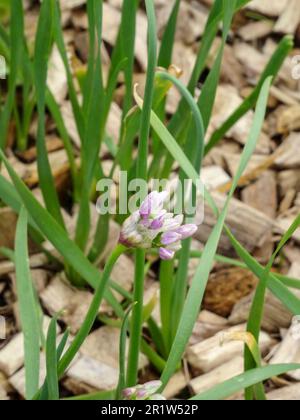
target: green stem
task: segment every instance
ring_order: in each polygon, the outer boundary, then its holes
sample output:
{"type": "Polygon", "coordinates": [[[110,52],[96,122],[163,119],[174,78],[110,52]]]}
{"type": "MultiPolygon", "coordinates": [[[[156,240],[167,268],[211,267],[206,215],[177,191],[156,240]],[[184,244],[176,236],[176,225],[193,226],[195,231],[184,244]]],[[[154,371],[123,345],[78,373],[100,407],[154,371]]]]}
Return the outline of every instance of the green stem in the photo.
{"type": "Polygon", "coordinates": [[[165,348],[169,351],[171,347],[171,334],[172,296],[173,281],[174,269],[174,261],[172,260],[170,261],[162,261],[160,268],[160,308],[162,327],[162,331],[164,342],[165,348]]]}
{"type": "Polygon", "coordinates": [[[134,386],[137,382],[139,353],[141,341],[143,318],[143,305],[144,283],[144,273],[145,251],[138,249],[136,252],[135,271],[134,294],[134,302],[136,302],[132,315],[129,353],[127,371],[127,386],[134,386]]]}

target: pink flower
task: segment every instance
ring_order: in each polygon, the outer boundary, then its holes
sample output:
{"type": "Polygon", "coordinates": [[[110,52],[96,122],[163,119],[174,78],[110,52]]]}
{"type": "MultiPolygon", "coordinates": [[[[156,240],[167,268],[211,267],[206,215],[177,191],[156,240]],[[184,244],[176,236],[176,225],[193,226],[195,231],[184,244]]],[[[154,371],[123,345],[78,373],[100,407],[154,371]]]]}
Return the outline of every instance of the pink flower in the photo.
{"type": "Polygon", "coordinates": [[[141,248],[146,249],[155,248],[159,248],[160,259],[167,260],[174,258],[175,253],[181,249],[181,241],[190,237],[197,231],[197,226],[193,224],[183,225],[184,215],[175,215],[167,212],[164,208],[164,204],[168,196],[168,192],[160,192],[154,191],[146,197],[139,210],[134,213],[124,222],[120,236],[120,243],[130,248],[141,248]]]}
{"type": "Polygon", "coordinates": [[[161,395],[156,392],[160,389],[161,385],[162,387],[162,382],[160,381],[151,381],[141,385],[136,385],[135,387],[131,388],[124,389],[122,393],[125,400],[165,400],[165,398],[161,395]]]}

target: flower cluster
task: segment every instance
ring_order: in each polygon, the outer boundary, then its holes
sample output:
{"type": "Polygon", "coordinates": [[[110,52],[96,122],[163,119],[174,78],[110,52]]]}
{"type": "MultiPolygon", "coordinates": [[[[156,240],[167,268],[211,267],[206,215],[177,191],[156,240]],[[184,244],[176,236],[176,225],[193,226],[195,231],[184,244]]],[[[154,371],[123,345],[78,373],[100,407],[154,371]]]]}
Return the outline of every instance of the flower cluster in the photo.
{"type": "Polygon", "coordinates": [[[175,253],[181,249],[181,241],[194,235],[197,230],[197,226],[193,224],[187,224],[183,225],[184,215],[175,215],[167,212],[164,208],[164,204],[168,196],[168,192],[159,192],[155,191],[150,193],[142,204],[139,210],[132,214],[124,223],[121,232],[120,239],[120,243],[130,248],[141,248],[146,249],[155,248],[159,248],[160,259],[167,260],[174,258],[175,253]]]}
{"type": "Polygon", "coordinates": [[[162,395],[157,393],[157,392],[160,388],[162,385],[161,381],[151,381],[142,385],[138,385],[134,387],[124,389],[122,393],[125,400],[165,400],[165,399],[162,395]]]}

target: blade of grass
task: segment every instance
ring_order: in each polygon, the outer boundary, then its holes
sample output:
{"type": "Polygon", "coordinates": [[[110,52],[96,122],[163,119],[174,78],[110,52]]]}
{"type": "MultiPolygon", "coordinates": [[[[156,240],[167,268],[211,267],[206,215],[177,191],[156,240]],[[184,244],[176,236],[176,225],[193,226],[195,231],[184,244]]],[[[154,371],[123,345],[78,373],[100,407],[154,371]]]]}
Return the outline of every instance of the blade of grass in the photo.
{"type": "Polygon", "coordinates": [[[46,378],[47,386],[48,400],[52,401],[59,400],[59,383],[57,369],[57,365],[58,359],[56,347],[56,332],[57,320],[54,316],[51,321],[48,331],[46,345],[46,369],[47,373],[46,378]]]}
{"type": "MultiPolygon", "coordinates": [[[[278,299],[282,301],[287,308],[295,315],[300,314],[300,300],[284,285],[280,279],[276,277],[273,273],[269,273],[269,279],[268,286],[271,291],[278,299]]],[[[261,266],[235,238],[229,229],[225,226],[225,231],[237,253],[239,256],[245,263],[252,272],[260,279],[263,277],[265,268],[261,266]]]]}
{"type": "Polygon", "coordinates": [[[162,38],[161,43],[158,59],[158,66],[166,68],[171,64],[172,56],[174,46],[176,30],[176,27],[178,16],[180,5],[180,0],[175,0],[170,16],[168,20],[167,25],[162,38]]]}
{"type": "Polygon", "coordinates": [[[34,75],[37,101],[38,113],[37,153],[37,157],[39,178],[40,186],[47,209],[64,229],[65,228],[64,221],[60,210],[60,206],[49,162],[45,139],[45,101],[47,74],[47,69],[51,45],[52,39],[53,11],[54,4],[53,0],[43,1],[41,6],[35,43],[34,66],[34,75]]]}
{"type": "Polygon", "coordinates": [[[298,364],[286,364],[282,365],[276,365],[268,366],[252,370],[242,374],[224,382],[201,394],[195,396],[190,399],[193,400],[222,400],[227,398],[239,391],[244,389],[255,384],[268,379],[275,376],[281,375],[287,372],[299,369],[300,365],[298,364]]]}
{"type": "Polygon", "coordinates": [[[124,318],[122,323],[120,335],[119,350],[119,376],[118,385],[116,391],[116,400],[120,400],[122,395],[122,391],[125,389],[126,385],[126,351],[127,333],[129,329],[129,317],[131,313],[132,309],[135,304],[134,302],[127,310],[124,318]]]}
{"type": "MultiPolygon", "coordinates": [[[[278,246],[269,261],[258,284],[251,308],[248,322],[247,329],[254,337],[258,341],[260,333],[261,325],[263,316],[263,312],[265,297],[269,275],[276,258],[284,246],[298,228],[300,225],[300,214],[294,221],[281,240],[278,246]]],[[[250,370],[253,366],[253,358],[251,354],[247,348],[245,350],[245,370],[250,370]]],[[[252,389],[246,391],[246,399],[252,399],[252,389]]]]}
{"type": "MultiPolygon", "coordinates": [[[[63,353],[69,337],[70,333],[69,329],[67,329],[63,335],[63,336],[58,346],[55,350],[56,354],[56,372],[57,372],[57,365],[63,353]]],[[[48,394],[48,387],[47,376],[42,387],[40,391],[34,396],[33,400],[47,401],[49,399],[48,394]]],[[[57,373],[56,374],[54,373],[55,376],[57,376],[57,373]]]]}
{"type": "Polygon", "coordinates": [[[25,370],[25,378],[26,398],[30,399],[34,396],[38,389],[39,383],[40,352],[39,318],[35,300],[34,291],[28,261],[28,248],[27,225],[27,213],[24,207],[22,207],[17,225],[15,245],[15,254],[16,276],[17,291],[22,329],[24,336],[25,370]]]}
{"type": "Polygon", "coordinates": [[[110,400],[114,400],[115,394],[115,390],[110,390],[112,391],[105,391],[97,392],[89,394],[82,395],[73,397],[69,397],[62,400],[71,401],[100,401],[104,400],[108,401],[110,400]]]}
{"type": "Polygon", "coordinates": [[[54,32],[54,39],[59,51],[64,64],[65,69],[67,77],[68,86],[68,90],[75,120],[77,129],[82,143],[83,145],[84,139],[85,127],[85,123],[82,111],[77,97],[76,90],[74,84],[72,72],[70,66],[66,49],[64,42],[64,38],[62,29],[60,9],[58,0],[55,0],[54,17],[54,22],[53,26],[54,32]]]}
{"type": "Polygon", "coordinates": [[[90,0],[93,4],[95,27],[97,35],[97,52],[94,65],[95,67],[90,100],[88,105],[86,127],[83,146],[81,150],[81,160],[82,164],[81,171],[81,195],[79,213],[77,221],[75,237],[76,242],[82,250],[85,250],[89,236],[90,224],[90,194],[101,145],[104,135],[104,122],[103,118],[104,110],[104,91],[102,73],[102,60],[101,53],[102,33],[103,1],[90,0]]]}

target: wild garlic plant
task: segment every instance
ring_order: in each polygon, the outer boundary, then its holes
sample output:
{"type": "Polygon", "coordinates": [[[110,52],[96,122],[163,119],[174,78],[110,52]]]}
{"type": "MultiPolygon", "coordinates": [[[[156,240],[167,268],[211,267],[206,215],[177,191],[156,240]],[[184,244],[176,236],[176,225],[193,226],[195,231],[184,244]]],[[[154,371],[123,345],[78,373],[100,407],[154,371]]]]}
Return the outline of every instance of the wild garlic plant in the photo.
{"type": "MultiPolygon", "coordinates": [[[[0,24],[0,52],[7,60],[9,72],[0,118],[0,158],[12,181],[0,174],[0,199],[19,215],[14,256],[21,323],[25,336],[26,399],[60,399],[59,383],[98,319],[100,305],[105,299],[112,308],[114,321],[120,329],[119,384],[108,394],[98,393],[99,400],[106,395],[113,399],[139,400],[162,399],[164,389],[179,368],[201,306],[208,279],[215,259],[223,259],[216,253],[222,232],[226,233],[242,264],[260,279],[249,318],[247,333],[252,345],[245,339],[245,373],[191,399],[223,399],[246,387],[246,399],[265,399],[263,380],[300,367],[296,365],[262,366],[257,345],[261,326],[265,293],[268,288],[294,314],[300,314],[300,301],[290,289],[291,279],[271,271],[277,256],[300,224],[299,216],[286,233],[266,267],[262,266],[238,241],[225,223],[230,201],[253,153],[264,121],[270,86],[292,48],[292,38],[284,37],[273,54],[253,91],[228,119],[211,136],[206,145],[204,140],[211,117],[220,78],[222,59],[234,14],[247,4],[250,0],[215,0],[212,5],[189,83],[185,87],[180,80],[180,72],[171,60],[181,0],[175,0],[158,49],[158,44],[154,1],[122,0],[122,17],[107,79],[104,82],[101,50],[103,14],[103,0],[86,0],[86,10],[88,17],[89,53],[87,65],[78,70],[72,68],[62,30],[60,4],[59,0],[45,0],[41,3],[34,47],[29,44],[25,34],[23,6],[21,0],[11,0],[9,25],[0,24]],[[214,212],[217,221],[202,252],[193,250],[191,238],[201,226],[186,221],[187,213],[175,214],[165,209],[166,191],[147,192],[136,211],[126,215],[117,214],[114,218],[120,225],[121,233],[119,242],[100,271],[97,263],[105,248],[110,234],[111,214],[99,215],[95,234],[90,245],[91,205],[95,205],[96,182],[106,177],[99,153],[105,145],[114,160],[109,179],[122,170],[128,174],[128,182],[137,178],[147,183],[153,179],[172,179],[174,161],[179,167],[178,180],[191,180],[193,186],[189,198],[193,201],[197,195],[203,158],[246,113],[255,107],[255,118],[223,209],[219,209],[204,185],[204,199],[214,212]],[[43,385],[39,383],[41,341],[40,336],[40,306],[30,275],[27,241],[29,236],[49,258],[43,242],[50,241],[59,255],[68,279],[74,286],[94,289],[94,297],[81,327],[69,345],[68,327],[60,341],[56,343],[56,326],[60,313],[52,318],[44,348],[47,367],[43,385]],[[47,151],[45,125],[46,116],[52,120],[66,150],[71,181],[72,205],[78,209],[75,237],[71,238],[67,230],[47,151]],[[29,126],[35,114],[39,118],[36,138],[39,184],[43,198],[43,206],[19,177],[6,153],[9,124],[13,121],[16,125],[16,149],[21,152],[28,148],[29,126]],[[47,83],[49,55],[54,47],[58,49],[67,77],[68,93],[81,146],[78,159],[59,106],[47,83]],[[145,6],[148,22],[148,62],[145,87],[142,97],[138,95],[133,83],[137,10],[140,5],[145,6]],[[153,256],[159,261],[160,301],[161,326],[153,319],[152,312],[156,302],[143,303],[145,277],[153,256]],[[133,292],[129,293],[113,283],[110,278],[114,266],[124,252],[134,258],[135,272],[133,292]],[[120,80],[124,83],[125,91],[122,106],[122,121],[118,145],[113,146],[106,130],[109,112],[120,80]],[[143,351],[157,374],[158,381],[139,386],[139,356],[143,351]],[[215,37],[221,29],[221,42],[211,69],[202,86],[200,96],[195,100],[197,84],[203,75],[215,37]],[[174,115],[169,119],[166,110],[166,97],[172,85],[177,88],[182,98],[174,115]],[[187,278],[190,258],[199,259],[197,270],[190,283],[187,278]],[[18,101],[17,90],[22,93],[22,110],[18,101]],[[122,296],[122,305],[115,297],[114,292],[122,296]],[[126,355],[127,337],[130,349],[126,355]],[[147,340],[142,333],[147,329],[147,340]]],[[[237,260],[226,259],[227,263],[237,264],[237,260]]]]}

